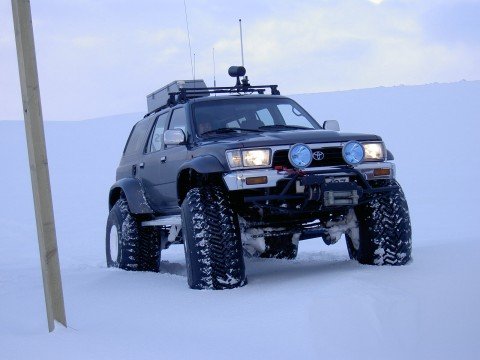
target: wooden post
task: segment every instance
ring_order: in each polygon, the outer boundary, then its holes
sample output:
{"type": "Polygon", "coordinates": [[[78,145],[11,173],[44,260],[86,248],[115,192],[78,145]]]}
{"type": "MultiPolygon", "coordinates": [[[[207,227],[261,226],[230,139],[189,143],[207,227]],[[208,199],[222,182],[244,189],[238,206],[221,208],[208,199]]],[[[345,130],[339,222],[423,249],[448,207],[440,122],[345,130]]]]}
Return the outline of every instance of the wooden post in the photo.
{"type": "Polygon", "coordinates": [[[35,210],[37,231],[47,314],[49,332],[53,331],[55,326],[54,320],[66,326],[66,320],[59,262],[49,174],[44,132],[34,40],[30,4],[30,0],[12,0],[12,6],[21,88],[30,170],[35,210]]]}

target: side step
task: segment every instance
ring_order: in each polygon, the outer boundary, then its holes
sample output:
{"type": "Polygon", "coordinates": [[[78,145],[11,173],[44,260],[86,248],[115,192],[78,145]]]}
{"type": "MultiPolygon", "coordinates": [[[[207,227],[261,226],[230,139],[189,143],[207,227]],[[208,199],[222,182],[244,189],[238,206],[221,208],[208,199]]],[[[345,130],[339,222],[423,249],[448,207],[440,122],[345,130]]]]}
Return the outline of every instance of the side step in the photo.
{"type": "Polygon", "coordinates": [[[175,225],[181,225],[181,215],[168,215],[170,216],[165,216],[159,217],[153,220],[144,221],[142,222],[142,226],[163,226],[167,227],[175,225]]]}

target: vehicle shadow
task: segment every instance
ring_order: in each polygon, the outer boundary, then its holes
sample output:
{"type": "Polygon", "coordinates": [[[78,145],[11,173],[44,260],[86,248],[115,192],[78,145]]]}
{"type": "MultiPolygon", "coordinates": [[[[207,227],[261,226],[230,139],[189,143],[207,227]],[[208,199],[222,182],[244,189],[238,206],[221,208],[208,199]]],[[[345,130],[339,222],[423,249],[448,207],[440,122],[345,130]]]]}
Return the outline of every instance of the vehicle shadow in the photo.
{"type": "Polygon", "coordinates": [[[321,252],[319,253],[309,253],[308,256],[301,256],[295,260],[261,259],[246,259],[246,270],[248,279],[250,284],[267,282],[271,284],[282,282],[297,280],[300,278],[319,277],[331,278],[331,276],[349,274],[360,266],[357,262],[351,260],[346,257],[333,257],[321,252]]]}
{"type": "Polygon", "coordinates": [[[186,267],[185,263],[183,263],[171,262],[167,260],[161,260],[160,265],[160,269],[159,273],[162,274],[168,274],[186,277],[186,267]]]}
{"type": "MultiPolygon", "coordinates": [[[[281,282],[300,278],[324,276],[331,277],[334,273],[338,274],[350,272],[360,266],[357,262],[352,261],[345,256],[332,255],[326,252],[309,252],[307,253],[300,253],[298,258],[294,260],[266,259],[256,258],[245,258],[246,273],[250,283],[263,282],[275,282],[276,279],[281,282]]],[[[186,277],[186,267],[185,262],[176,259],[172,260],[161,260],[160,267],[160,274],[168,274],[186,277]]]]}

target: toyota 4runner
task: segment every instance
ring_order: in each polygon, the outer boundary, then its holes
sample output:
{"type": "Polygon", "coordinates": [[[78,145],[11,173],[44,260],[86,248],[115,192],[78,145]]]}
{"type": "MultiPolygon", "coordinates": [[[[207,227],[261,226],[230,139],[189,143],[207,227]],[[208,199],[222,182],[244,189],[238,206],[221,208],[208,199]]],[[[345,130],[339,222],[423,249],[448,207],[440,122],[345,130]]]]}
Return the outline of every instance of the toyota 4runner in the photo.
{"type": "Polygon", "coordinates": [[[132,129],[116,173],[116,181],[109,193],[109,213],[106,231],[106,265],[127,270],[158,271],[162,251],[172,244],[184,244],[189,287],[196,289],[224,289],[237,287],[247,284],[244,256],[268,258],[295,259],[300,240],[322,238],[327,245],[334,244],[345,234],[349,256],[363,264],[378,265],[404,265],[411,258],[411,228],[407,203],[395,176],[393,157],[378,135],[341,133],[337,121],[326,121],[321,125],[292,99],[280,95],[276,85],[250,86],[244,67],[231,67],[228,72],[238,80],[235,86],[208,88],[202,80],[176,81],[147,96],[148,112],[132,129]]]}

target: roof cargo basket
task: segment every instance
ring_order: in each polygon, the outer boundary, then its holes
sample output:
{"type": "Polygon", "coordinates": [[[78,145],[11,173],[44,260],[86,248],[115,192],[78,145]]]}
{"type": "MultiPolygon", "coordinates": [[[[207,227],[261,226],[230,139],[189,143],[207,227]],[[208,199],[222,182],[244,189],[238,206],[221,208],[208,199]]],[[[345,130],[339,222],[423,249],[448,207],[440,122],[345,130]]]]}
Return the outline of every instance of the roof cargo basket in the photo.
{"type": "Polygon", "coordinates": [[[252,86],[249,82],[248,77],[243,75],[247,72],[243,66],[234,66],[229,68],[229,75],[236,78],[236,84],[231,87],[207,87],[203,80],[180,80],[174,81],[147,96],[148,113],[144,117],[163,109],[177,104],[186,102],[191,99],[209,96],[212,94],[251,94],[255,93],[263,95],[269,87],[271,95],[281,95],[277,85],[268,85],[252,86]],[[242,80],[239,79],[243,76],[242,80]]]}
{"type": "Polygon", "coordinates": [[[200,79],[197,80],[177,80],[172,82],[147,96],[147,107],[149,113],[154,111],[160,108],[165,107],[171,103],[169,101],[170,97],[169,93],[179,93],[181,90],[186,88],[191,89],[195,89],[195,91],[186,93],[186,97],[189,99],[201,97],[205,96],[209,96],[209,91],[202,92],[203,89],[208,89],[204,81],[200,79]]]}

